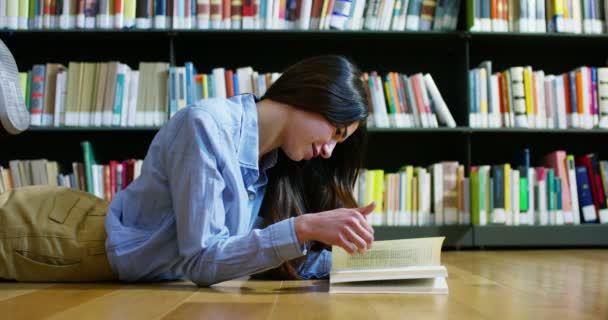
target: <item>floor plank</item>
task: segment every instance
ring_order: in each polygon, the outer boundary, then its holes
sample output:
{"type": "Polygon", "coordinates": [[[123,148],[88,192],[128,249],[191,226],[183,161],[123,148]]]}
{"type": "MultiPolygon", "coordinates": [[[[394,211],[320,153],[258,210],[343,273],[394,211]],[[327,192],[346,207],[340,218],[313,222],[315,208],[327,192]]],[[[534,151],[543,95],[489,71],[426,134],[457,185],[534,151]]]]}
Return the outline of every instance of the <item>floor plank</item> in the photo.
{"type": "Polygon", "coordinates": [[[187,281],[156,284],[39,284],[8,282],[0,282],[0,313],[3,319],[113,319],[117,318],[138,319],[241,319],[398,319],[402,318],[467,319],[608,319],[608,249],[588,250],[455,251],[442,253],[442,263],[448,267],[449,295],[329,294],[327,280],[301,281],[252,281],[242,278],[218,284],[208,288],[199,288],[187,281]]]}

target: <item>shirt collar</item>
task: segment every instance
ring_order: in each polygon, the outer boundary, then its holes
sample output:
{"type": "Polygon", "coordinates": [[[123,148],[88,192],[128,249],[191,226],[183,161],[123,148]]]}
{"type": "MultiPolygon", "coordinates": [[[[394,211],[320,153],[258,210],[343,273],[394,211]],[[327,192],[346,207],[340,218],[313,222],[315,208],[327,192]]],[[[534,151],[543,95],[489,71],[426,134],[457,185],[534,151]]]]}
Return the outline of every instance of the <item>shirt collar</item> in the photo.
{"type": "Polygon", "coordinates": [[[256,104],[257,98],[251,94],[240,95],[241,102],[243,109],[241,125],[241,135],[239,143],[238,159],[244,173],[244,181],[246,186],[250,185],[262,177],[261,183],[265,184],[267,180],[265,173],[267,170],[275,166],[278,160],[278,152],[276,149],[271,151],[266,154],[258,161],[259,153],[259,140],[258,117],[256,104]]]}
{"type": "Polygon", "coordinates": [[[258,170],[259,139],[258,120],[257,109],[253,94],[245,94],[240,96],[241,102],[243,109],[240,132],[241,133],[240,138],[238,152],[238,159],[241,166],[251,169],[258,170]]]}

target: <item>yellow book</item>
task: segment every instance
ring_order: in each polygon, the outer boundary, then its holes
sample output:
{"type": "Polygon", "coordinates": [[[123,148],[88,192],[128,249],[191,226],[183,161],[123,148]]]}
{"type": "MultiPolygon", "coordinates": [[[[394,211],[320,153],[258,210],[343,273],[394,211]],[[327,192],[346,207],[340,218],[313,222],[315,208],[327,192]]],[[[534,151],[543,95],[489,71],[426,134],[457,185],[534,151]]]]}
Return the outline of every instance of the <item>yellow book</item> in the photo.
{"type": "Polygon", "coordinates": [[[412,179],[412,186],[413,184],[412,191],[412,225],[419,225],[418,218],[419,203],[418,202],[418,176],[413,176],[412,179]]]}
{"type": "MultiPolygon", "coordinates": [[[[327,15],[328,6],[330,1],[331,0],[323,0],[323,4],[321,12],[320,20],[320,24],[319,29],[324,29],[325,21],[327,18],[327,16],[331,17],[331,14],[327,15]]],[[[276,0],[274,1],[278,1],[280,0],[276,0]]]]}
{"type": "Polygon", "coordinates": [[[29,1],[27,0],[18,0],[19,1],[18,14],[18,29],[27,29],[28,25],[29,9],[29,1]]]}
{"type": "Polygon", "coordinates": [[[407,187],[406,202],[406,212],[408,212],[410,217],[413,211],[413,201],[412,197],[413,193],[413,167],[408,165],[405,169],[406,173],[406,183],[407,187]]]}
{"type": "Polygon", "coordinates": [[[556,2],[561,2],[561,8],[563,12],[563,15],[564,19],[568,19],[571,17],[571,13],[568,10],[568,0],[559,0],[556,2]]]}
{"type": "Polygon", "coordinates": [[[506,70],[502,72],[503,85],[504,93],[506,97],[506,101],[505,108],[504,112],[508,114],[510,112],[511,108],[511,102],[509,98],[510,92],[510,85],[509,81],[510,81],[508,74],[508,70],[507,72],[506,70]]]}
{"type": "Polygon", "coordinates": [[[125,26],[128,27],[133,26],[135,25],[136,11],[136,0],[124,0],[124,18],[125,26]]]}
{"type": "Polygon", "coordinates": [[[208,85],[207,74],[203,74],[202,77],[202,86],[203,98],[205,99],[209,97],[208,92],[208,85]]]}
{"type": "MultiPolygon", "coordinates": [[[[480,113],[481,115],[485,115],[486,118],[488,114],[488,104],[487,93],[486,94],[486,95],[481,97],[480,102],[480,113]]],[[[488,76],[485,68],[480,68],[479,71],[480,83],[486,84],[487,82],[487,78],[488,76]]],[[[486,92],[489,92],[491,88],[486,88],[488,89],[486,92]]]]}
{"type": "MultiPolygon", "coordinates": [[[[523,69],[524,91],[525,99],[526,113],[529,119],[533,114],[532,89],[531,82],[532,80],[530,67],[524,67],[523,69]]],[[[530,121],[528,123],[531,125],[530,121]]]]}
{"type": "MultiPolygon", "coordinates": [[[[374,174],[374,170],[367,170],[365,173],[365,204],[369,204],[370,202],[374,201],[374,187],[375,181],[374,174]]],[[[377,204],[376,209],[377,209],[379,204],[377,204]]]]}
{"type": "Polygon", "coordinates": [[[26,99],[27,88],[27,84],[28,76],[27,72],[19,72],[19,77],[21,89],[21,93],[24,100],[26,99]]]}
{"type": "Polygon", "coordinates": [[[395,113],[394,110],[392,99],[389,88],[389,85],[387,81],[384,81],[384,94],[386,98],[389,114],[393,114],[395,113]]]}
{"type": "Polygon", "coordinates": [[[510,164],[505,164],[504,167],[504,190],[505,214],[509,214],[511,206],[511,193],[510,195],[511,184],[510,180],[511,176],[511,171],[510,164]]]}
{"type": "Polygon", "coordinates": [[[384,171],[382,170],[373,170],[375,171],[374,178],[375,178],[374,185],[374,202],[375,200],[377,205],[374,211],[376,213],[381,213],[385,211],[385,204],[383,203],[384,183],[384,171]]]}

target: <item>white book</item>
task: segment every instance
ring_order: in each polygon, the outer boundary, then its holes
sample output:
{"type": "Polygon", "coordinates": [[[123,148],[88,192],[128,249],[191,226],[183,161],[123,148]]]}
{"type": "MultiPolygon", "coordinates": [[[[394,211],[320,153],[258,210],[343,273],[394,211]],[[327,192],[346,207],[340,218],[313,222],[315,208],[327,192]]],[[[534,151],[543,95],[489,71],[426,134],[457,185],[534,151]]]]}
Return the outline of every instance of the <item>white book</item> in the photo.
{"type": "Polygon", "coordinates": [[[570,29],[570,31],[577,34],[581,34],[583,31],[583,22],[581,8],[581,1],[572,1],[572,18],[570,24],[571,24],[570,29]]]}
{"type": "Polygon", "coordinates": [[[588,72],[585,67],[581,67],[576,71],[581,74],[582,102],[583,110],[583,114],[579,116],[579,122],[580,128],[588,128],[591,126],[592,122],[590,111],[589,103],[590,99],[588,93],[589,89],[588,84],[588,72]]]}
{"type": "Polygon", "coordinates": [[[545,113],[545,120],[546,128],[554,128],[554,119],[553,106],[556,102],[555,101],[554,93],[554,88],[553,84],[555,76],[551,75],[547,75],[545,78],[544,88],[545,106],[544,115],[545,113]]]}
{"type": "Polygon", "coordinates": [[[463,197],[463,207],[464,207],[462,215],[462,219],[460,220],[462,225],[470,225],[471,221],[471,201],[470,196],[471,198],[470,187],[470,179],[466,177],[464,178],[463,197]]]}
{"type": "Polygon", "coordinates": [[[537,111],[538,109],[538,114],[536,117],[536,128],[546,128],[546,103],[544,85],[545,78],[544,71],[540,70],[541,71],[536,71],[536,88],[537,92],[536,93],[538,106],[537,111]]]}
{"type": "MultiPolygon", "coordinates": [[[[346,26],[346,22],[349,18],[350,13],[352,4],[352,0],[336,0],[334,3],[334,7],[329,17],[329,27],[340,30],[344,30],[346,26]]],[[[387,0],[390,1],[395,1],[393,0],[387,0]]]]}
{"type": "Polygon", "coordinates": [[[17,0],[7,0],[6,3],[6,18],[5,27],[9,29],[16,30],[18,29],[19,23],[19,4],[17,0]]]}
{"type": "Polygon", "coordinates": [[[419,179],[419,199],[420,209],[419,222],[422,221],[421,225],[427,226],[431,224],[430,220],[431,198],[431,182],[430,173],[426,169],[422,168],[421,171],[421,179],[419,179]]]}
{"type": "Polygon", "coordinates": [[[67,74],[64,70],[58,72],[57,76],[55,92],[55,105],[53,119],[53,127],[57,127],[61,126],[61,116],[64,112],[64,103],[63,103],[65,88],[64,89],[65,83],[65,79],[67,74]]]}
{"type": "Polygon", "coordinates": [[[598,69],[597,73],[598,75],[598,91],[599,123],[599,127],[604,129],[608,129],[608,68],[602,67],[598,69]]]}
{"type": "Polygon", "coordinates": [[[0,29],[4,29],[7,25],[7,17],[6,19],[7,6],[6,1],[8,0],[0,0],[0,29]]]}
{"type": "MultiPolygon", "coordinates": [[[[227,97],[225,81],[225,69],[223,68],[214,68],[213,70],[212,68],[213,81],[215,92],[215,97],[220,98],[225,98],[227,97]]],[[[241,90],[241,87],[239,87],[239,92],[243,93],[244,91],[241,90]]]]}
{"type": "Polygon", "coordinates": [[[131,72],[130,87],[129,91],[131,92],[129,96],[128,112],[127,117],[127,126],[131,127],[137,125],[137,108],[139,93],[139,71],[135,70],[131,72]]]}
{"type": "Polygon", "coordinates": [[[528,168],[528,210],[525,214],[526,218],[524,219],[520,219],[520,224],[534,225],[535,221],[535,213],[536,205],[535,207],[536,199],[535,185],[536,177],[536,170],[533,168],[528,168]]]}
{"type": "Polygon", "coordinates": [[[491,82],[490,95],[492,96],[491,103],[489,107],[490,112],[489,117],[489,126],[492,128],[501,128],[500,100],[501,98],[499,92],[499,78],[497,74],[491,75],[491,82]]]}
{"type": "MultiPolygon", "coordinates": [[[[528,7],[527,9],[528,17],[527,23],[528,21],[528,28],[527,32],[536,32],[537,17],[536,16],[536,1],[538,0],[526,0],[528,7]]],[[[537,1],[541,1],[543,0],[539,0],[537,1]]]]}
{"type": "Polygon", "coordinates": [[[382,80],[380,76],[371,74],[370,75],[373,79],[373,87],[370,91],[372,98],[372,103],[374,123],[376,127],[384,128],[389,127],[389,122],[387,110],[384,97],[384,93],[382,85],[382,80]]]}
{"type": "Polygon", "coordinates": [[[564,86],[563,77],[559,76],[555,77],[554,86],[555,100],[554,98],[555,103],[554,103],[557,119],[557,129],[567,129],[566,111],[564,86]]]}
{"type": "Polygon", "coordinates": [[[432,185],[433,189],[433,205],[434,213],[433,211],[434,219],[434,225],[439,226],[444,225],[443,204],[444,200],[443,179],[444,181],[443,172],[443,163],[437,163],[432,165],[432,177],[433,181],[432,185]]]}
{"type": "Polygon", "coordinates": [[[529,127],[526,114],[525,95],[524,86],[523,71],[523,67],[510,67],[509,72],[511,79],[511,90],[513,98],[513,106],[515,117],[515,127],[520,128],[527,128],[529,127]]]}
{"type": "Polygon", "coordinates": [[[546,177],[542,180],[537,181],[537,188],[536,193],[538,202],[537,203],[537,209],[538,215],[537,224],[542,225],[549,225],[549,215],[547,203],[547,192],[546,181],[546,177]]]}
{"type": "Polygon", "coordinates": [[[109,1],[114,1],[112,0],[99,0],[98,3],[98,10],[96,20],[96,27],[99,29],[107,29],[111,28],[113,22],[112,22],[110,18],[112,17],[112,12],[110,12],[110,5],[109,1]]]}
{"type": "Polygon", "coordinates": [[[535,31],[540,33],[544,33],[547,31],[546,26],[547,25],[546,20],[546,11],[545,0],[536,0],[536,29],[535,31]]]}
{"type": "Polygon", "coordinates": [[[330,273],[330,293],[435,293],[448,294],[447,281],[447,270],[440,262],[441,246],[445,237],[435,237],[433,238],[405,239],[401,240],[376,241],[371,249],[362,254],[356,255],[350,255],[340,247],[332,246],[332,265],[330,273]]]}
{"type": "Polygon", "coordinates": [[[512,225],[516,226],[520,225],[520,180],[519,182],[520,176],[520,172],[516,169],[512,169],[511,172],[511,211],[512,213],[509,219],[512,225]]]}
{"type": "Polygon", "coordinates": [[[247,93],[254,93],[253,88],[252,81],[253,71],[252,67],[240,67],[242,68],[237,68],[236,72],[238,81],[239,91],[240,94],[247,93]]]}
{"type": "Polygon", "coordinates": [[[428,91],[430,95],[434,106],[437,111],[437,115],[440,121],[444,124],[449,127],[456,127],[456,123],[448,107],[442,97],[431,75],[427,73],[424,76],[424,80],[425,86],[428,91]]]}

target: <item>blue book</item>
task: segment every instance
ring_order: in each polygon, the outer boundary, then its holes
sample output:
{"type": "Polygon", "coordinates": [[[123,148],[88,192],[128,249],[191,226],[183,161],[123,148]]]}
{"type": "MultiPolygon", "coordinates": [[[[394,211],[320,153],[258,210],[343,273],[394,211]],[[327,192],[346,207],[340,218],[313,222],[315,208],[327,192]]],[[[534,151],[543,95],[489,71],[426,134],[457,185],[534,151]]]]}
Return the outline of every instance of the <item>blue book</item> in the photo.
{"type": "MultiPolygon", "coordinates": [[[[505,189],[504,191],[505,183],[504,179],[505,171],[505,165],[492,165],[492,194],[491,192],[492,199],[493,209],[501,210],[504,216],[505,204],[505,189]]],[[[493,211],[492,215],[493,217],[495,213],[493,211]]],[[[491,222],[495,222],[494,220],[491,222]]]]}
{"type": "Polygon", "coordinates": [[[262,21],[264,21],[265,24],[266,12],[267,4],[267,0],[260,0],[259,3],[259,21],[261,29],[264,29],[265,27],[266,26],[262,25],[262,21]]]}
{"type": "Polygon", "coordinates": [[[215,97],[215,93],[214,78],[212,74],[211,74],[207,76],[208,88],[208,94],[209,98],[213,98],[215,97]]]}
{"type": "Polygon", "coordinates": [[[195,90],[194,85],[194,80],[195,70],[194,66],[192,62],[185,62],[184,66],[185,66],[186,89],[186,105],[190,105],[194,103],[194,94],[195,90]]]}
{"type": "Polygon", "coordinates": [[[569,71],[570,99],[571,115],[573,114],[578,114],[578,104],[576,86],[576,73],[575,71],[571,71],[570,73],[569,71]]]}
{"type": "Polygon", "coordinates": [[[580,219],[581,223],[598,223],[597,215],[593,200],[591,187],[589,180],[586,166],[576,166],[576,170],[577,188],[579,201],[580,213],[580,219]]]}
{"type": "Polygon", "coordinates": [[[233,74],[233,88],[234,94],[235,96],[240,94],[238,79],[237,73],[235,71],[233,74]]]}
{"type": "MultiPolygon", "coordinates": [[[[470,115],[476,115],[477,113],[477,104],[476,83],[476,77],[475,73],[476,69],[474,69],[469,71],[469,105],[470,115]]],[[[469,127],[473,125],[473,123],[469,123],[469,127]]]]}
{"type": "MultiPolygon", "coordinates": [[[[167,0],[155,0],[154,3],[154,8],[155,16],[166,16],[167,14],[167,0]]],[[[197,1],[193,1],[191,2],[195,2],[197,1]]]]}
{"type": "MultiPolygon", "coordinates": [[[[112,125],[116,126],[120,126],[121,113],[122,113],[123,100],[125,81],[125,74],[120,72],[117,75],[116,85],[113,109],[112,114],[112,125]]],[[[127,72],[126,68],[123,69],[127,72]]],[[[119,65],[119,70],[121,69],[119,65]]]]}
{"type": "Polygon", "coordinates": [[[169,96],[169,114],[171,118],[177,111],[177,103],[176,88],[177,86],[176,71],[175,67],[170,67],[169,70],[169,86],[168,90],[169,96]]]}
{"type": "Polygon", "coordinates": [[[557,211],[561,211],[563,207],[562,206],[562,193],[561,178],[557,177],[555,177],[555,183],[556,203],[556,209],[557,211]]]}

